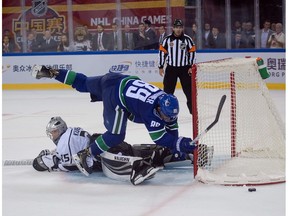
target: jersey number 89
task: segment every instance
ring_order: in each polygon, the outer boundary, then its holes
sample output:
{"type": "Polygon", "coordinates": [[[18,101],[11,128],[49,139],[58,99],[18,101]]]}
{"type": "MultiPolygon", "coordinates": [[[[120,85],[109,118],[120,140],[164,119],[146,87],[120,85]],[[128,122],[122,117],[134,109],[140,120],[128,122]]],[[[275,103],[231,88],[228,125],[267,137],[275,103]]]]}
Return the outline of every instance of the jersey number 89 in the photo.
{"type": "Polygon", "coordinates": [[[129,97],[141,100],[141,101],[145,102],[148,97],[153,93],[158,91],[159,89],[160,88],[151,85],[147,83],[140,80],[137,80],[133,81],[133,82],[131,86],[130,85],[126,92],[126,96],[129,97]]]}

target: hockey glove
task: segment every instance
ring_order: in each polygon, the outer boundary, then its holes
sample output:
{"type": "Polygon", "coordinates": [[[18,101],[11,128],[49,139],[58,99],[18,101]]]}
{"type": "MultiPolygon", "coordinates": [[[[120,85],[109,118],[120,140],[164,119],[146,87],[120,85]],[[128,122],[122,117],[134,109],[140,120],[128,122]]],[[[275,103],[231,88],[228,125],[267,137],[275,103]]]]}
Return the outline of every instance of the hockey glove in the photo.
{"type": "Polygon", "coordinates": [[[197,144],[194,143],[191,138],[181,137],[179,137],[176,143],[175,150],[176,150],[175,152],[179,151],[177,152],[188,153],[186,154],[192,153],[195,149],[196,147],[197,149],[197,144]]]}
{"type": "Polygon", "coordinates": [[[34,159],[33,164],[34,169],[38,171],[57,171],[58,169],[58,164],[60,160],[60,159],[55,156],[56,155],[52,155],[48,154],[50,155],[40,155],[36,158],[34,159]]]}
{"type": "Polygon", "coordinates": [[[53,69],[45,66],[43,65],[34,65],[32,71],[31,75],[37,79],[40,79],[44,77],[45,78],[55,78],[59,73],[59,71],[53,69]]]}
{"type": "Polygon", "coordinates": [[[49,149],[44,149],[46,150],[43,150],[40,152],[38,156],[50,155],[51,153],[49,149]]]}

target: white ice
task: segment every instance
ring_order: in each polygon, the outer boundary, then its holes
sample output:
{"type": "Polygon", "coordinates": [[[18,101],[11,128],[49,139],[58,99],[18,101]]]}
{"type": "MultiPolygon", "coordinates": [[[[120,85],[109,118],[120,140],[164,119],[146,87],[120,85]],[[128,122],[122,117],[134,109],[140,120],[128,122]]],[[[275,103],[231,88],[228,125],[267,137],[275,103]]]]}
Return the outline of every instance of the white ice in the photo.
{"type": "MultiPolygon", "coordinates": [[[[285,184],[279,184],[256,187],[257,192],[247,192],[248,187],[230,187],[205,185],[194,180],[192,166],[188,163],[181,163],[167,166],[164,170],[158,172],[154,178],[138,186],[134,186],[127,182],[121,182],[105,178],[102,173],[95,173],[87,177],[78,172],[74,173],[46,172],[37,172],[30,166],[2,166],[2,210],[3,216],[56,216],[94,215],[107,216],[113,215],[122,216],[173,216],[191,215],[212,216],[285,216],[285,184]]],[[[42,149],[52,149],[54,144],[48,139],[45,133],[46,124],[52,116],[61,116],[69,126],[80,126],[90,132],[104,132],[105,130],[102,124],[102,103],[89,103],[89,94],[82,94],[72,90],[64,90],[38,91],[3,91],[2,136],[2,160],[18,160],[35,158],[42,149]]],[[[184,93],[178,89],[175,94],[179,97],[181,112],[179,118],[180,134],[184,136],[191,136],[191,118],[185,104],[184,93]]],[[[143,125],[136,124],[129,122],[128,127],[126,141],[133,144],[146,143],[152,143],[143,125]]],[[[270,91],[282,118],[285,120],[285,91],[270,91]]]]}

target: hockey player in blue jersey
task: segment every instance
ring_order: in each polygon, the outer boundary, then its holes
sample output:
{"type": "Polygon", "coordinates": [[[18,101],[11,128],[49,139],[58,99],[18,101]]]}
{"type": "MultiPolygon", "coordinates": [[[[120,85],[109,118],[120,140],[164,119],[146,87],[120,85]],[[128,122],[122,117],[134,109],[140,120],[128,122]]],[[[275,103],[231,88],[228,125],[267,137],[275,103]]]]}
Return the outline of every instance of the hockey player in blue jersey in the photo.
{"type": "MultiPolygon", "coordinates": [[[[110,73],[100,76],[88,77],[84,74],[62,69],[56,70],[40,65],[34,65],[31,75],[37,79],[43,78],[54,78],[60,82],[71,86],[80,92],[90,92],[91,102],[103,101],[103,112],[104,124],[107,130],[105,133],[98,137],[90,147],[90,151],[93,156],[97,156],[111,148],[121,143],[125,138],[127,122],[128,119],[134,122],[144,124],[151,138],[155,144],[168,148],[173,152],[180,157],[193,151],[197,146],[190,138],[184,137],[179,137],[178,132],[178,126],[177,119],[179,111],[179,106],[177,98],[173,95],[167,94],[157,87],[145,82],[134,76],[125,75],[117,73],[110,73]]],[[[84,154],[78,154],[79,158],[79,162],[82,167],[82,172],[85,172],[86,168],[84,164],[85,159],[84,154]]]]}

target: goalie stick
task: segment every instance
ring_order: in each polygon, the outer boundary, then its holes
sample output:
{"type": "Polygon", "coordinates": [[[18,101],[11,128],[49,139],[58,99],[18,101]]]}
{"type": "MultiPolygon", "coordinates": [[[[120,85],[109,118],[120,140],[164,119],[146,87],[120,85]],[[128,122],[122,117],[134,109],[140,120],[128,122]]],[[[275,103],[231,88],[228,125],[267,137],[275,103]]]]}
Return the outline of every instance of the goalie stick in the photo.
{"type": "Polygon", "coordinates": [[[28,165],[32,165],[33,163],[33,159],[23,159],[21,160],[3,160],[2,163],[3,166],[17,166],[28,165]]]}
{"type": "Polygon", "coordinates": [[[196,138],[195,137],[191,143],[191,145],[197,145],[196,143],[198,142],[200,138],[201,138],[215,125],[218,121],[223,107],[226,99],[226,95],[223,95],[221,98],[221,99],[219,103],[215,119],[206,129],[199,134],[198,134],[196,138]]]}

